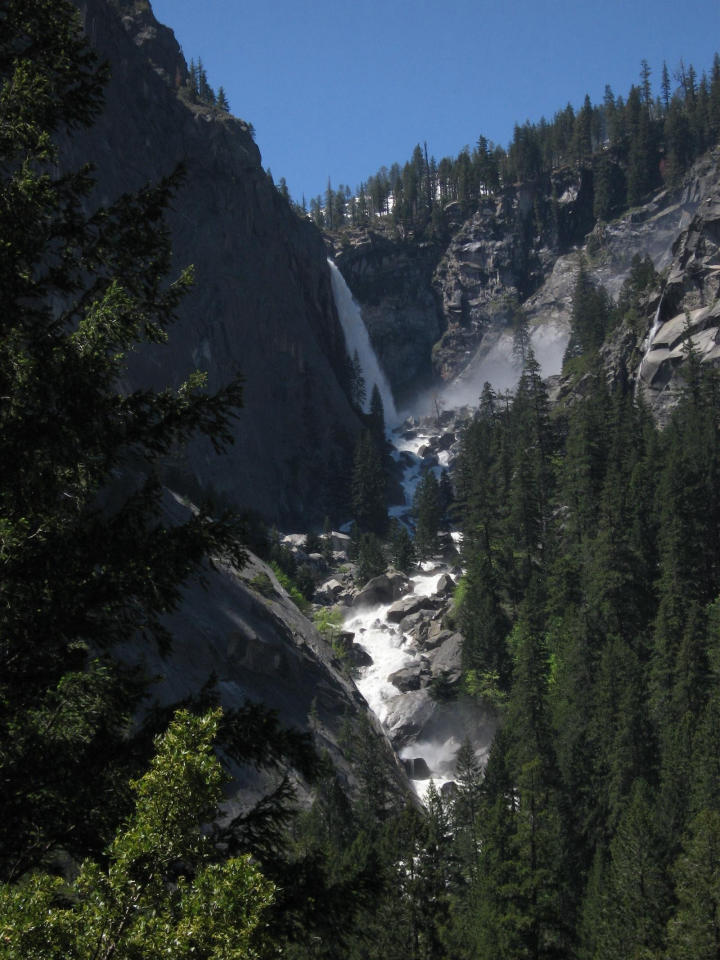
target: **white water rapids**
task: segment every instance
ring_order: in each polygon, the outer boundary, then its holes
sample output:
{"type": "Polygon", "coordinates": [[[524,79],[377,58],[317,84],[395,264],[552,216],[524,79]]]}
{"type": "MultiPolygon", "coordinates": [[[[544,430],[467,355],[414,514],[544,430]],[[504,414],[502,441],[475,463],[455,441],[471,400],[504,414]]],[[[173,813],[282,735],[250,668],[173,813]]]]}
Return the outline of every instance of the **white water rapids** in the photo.
{"type": "Polygon", "coordinates": [[[654,316],[653,324],[644,344],[644,349],[643,356],[638,368],[638,372],[636,380],[636,391],[640,387],[647,364],[647,360],[654,347],[654,340],[662,324],[661,319],[662,295],[661,297],[654,316]]]}
{"type": "MultiPolygon", "coordinates": [[[[427,686],[429,670],[436,669],[435,652],[401,629],[404,624],[388,621],[391,602],[347,610],[343,626],[372,659],[371,665],[362,668],[355,683],[404,760],[424,760],[438,789],[453,779],[456,754],[465,738],[470,738],[480,759],[486,756],[495,730],[495,718],[475,702],[462,695],[450,703],[434,702],[427,686]],[[395,672],[414,667],[419,685],[421,669],[425,680],[418,689],[400,688],[388,680],[395,672]]],[[[499,392],[516,387],[521,369],[514,355],[512,336],[502,332],[480,350],[461,378],[445,387],[439,397],[418,399],[414,414],[435,413],[420,423],[412,419],[400,427],[391,389],[374,353],[360,308],[335,264],[329,260],[335,302],[350,356],[357,354],[368,397],[375,383],[381,395],[394,459],[404,465],[402,484],[405,503],[391,507],[390,514],[412,527],[409,518],[416,488],[424,471],[431,468],[438,478],[451,465],[451,450],[441,449],[428,459],[420,455],[442,431],[437,422],[440,412],[475,404],[486,380],[499,392]]],[[[567,330],[551,324],[534,329],[531,340],[545,377],[559,371],[568,338],[567,330]]],[[[440,577],[451,571],[445,562],[424,563],[411,579],[411,595],[431,597],[436,593],[440,577]]],[[[416,779],[411,782],[422,799],[430,779],[416,779]]],[[[435,603],[435,629],[441,628],[443,601],[435,603]]],[[[462,536],[453,531],[451,538],[458,547],[462,536]]],[[[437,669],[447,661],[437,661],[437,669]]]]}

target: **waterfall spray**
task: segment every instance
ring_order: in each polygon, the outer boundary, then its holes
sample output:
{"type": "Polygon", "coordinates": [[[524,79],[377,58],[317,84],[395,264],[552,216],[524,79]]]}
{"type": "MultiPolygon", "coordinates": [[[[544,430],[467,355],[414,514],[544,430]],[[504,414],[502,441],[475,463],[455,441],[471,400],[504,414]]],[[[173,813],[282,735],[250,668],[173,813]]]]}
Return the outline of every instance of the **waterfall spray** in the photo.
{"type": "Polygon", "coordinates": [[[357,353],[367,392],[366,407],[368,406],[373,386],[376,385],[382,400],[386,424],[390,426],[396,425],[399,419],[389,383],[379,365],[378,359],[372,347],[359,305],[354,300],[351,292],[338,268],[333,261],[328,259],[331,275],[332,286],[336,307],[344,334],[348,353],[350,357],[357,353]]]}

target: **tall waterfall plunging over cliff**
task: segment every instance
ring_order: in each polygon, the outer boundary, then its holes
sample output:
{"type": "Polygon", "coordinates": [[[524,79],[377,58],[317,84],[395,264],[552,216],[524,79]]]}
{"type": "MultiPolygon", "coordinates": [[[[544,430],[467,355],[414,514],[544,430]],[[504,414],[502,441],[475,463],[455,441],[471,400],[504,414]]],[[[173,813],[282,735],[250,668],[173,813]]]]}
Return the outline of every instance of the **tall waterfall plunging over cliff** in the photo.
{"type": "Polygon", "coordinates": [[[367,329],[362,318],[361,308],[354,299],[351,291],[338,268],[332,260],[328,259],[331,275],[332,286],[336,307],[345,337],[348,352],[351,359],[357,353],[363,378],[366,386],[367,396],[366,406],[368,405],[373,385],[377,385],[383,404],[386,423],[391,426],[396,424],[399,419],[389,382],[380,367],[377,357],[371,344],[367,329]]]}

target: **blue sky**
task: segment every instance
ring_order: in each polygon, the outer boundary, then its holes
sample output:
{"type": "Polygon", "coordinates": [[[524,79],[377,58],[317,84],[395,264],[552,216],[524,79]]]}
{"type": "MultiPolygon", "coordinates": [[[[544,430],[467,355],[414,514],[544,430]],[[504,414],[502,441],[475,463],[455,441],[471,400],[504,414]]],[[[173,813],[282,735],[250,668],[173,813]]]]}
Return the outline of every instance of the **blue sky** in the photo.
{"type": "Polygon", "coordinates": [[[354,187],[381,166],[408,160],[415,144],[427,141],[429,153],[437,158],[456,154],[466,144],[473,145],[480,133],[506,147],[515,123],[550,117],[569,101],[578,108],[588,92],[594,103],[602,100],[606,82],[623,97],[638,79],[641,59],[648,61],[656,94],[663,60],[672,72],[682,59],[700,72],[711,67],[713,54],[720,49],[720,0],[607,0],[603,4],[560,0],[359,0],[350,4],[344,0],[151,0],[158,20],[173,28],[187,59],[201,57],[212,86],[224,85],[233,113],[253,123],[265,167],[270,167],[276,182],[283,175],[295,200],[323,193],[329,176],[335,188],[341,183],[354,187]]]}

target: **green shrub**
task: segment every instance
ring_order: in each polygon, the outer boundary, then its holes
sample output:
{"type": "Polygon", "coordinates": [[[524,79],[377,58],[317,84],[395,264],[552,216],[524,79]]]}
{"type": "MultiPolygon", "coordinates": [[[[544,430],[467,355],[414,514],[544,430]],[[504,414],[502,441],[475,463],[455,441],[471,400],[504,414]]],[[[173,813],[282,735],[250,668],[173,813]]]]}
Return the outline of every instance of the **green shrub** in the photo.
{"type": "Polygon", "coordinates": [[[271,599],[277,596],[277,593],[271,579],[263,570],[250,581],[250,586],[264,597],[271,599]]]}
{"type": "Polygon", "coordinates": [[[280,584],[290,597],[295,604],[302,612],[306,612],[310,608],[310,603],[303,595],[297,584],[293,581],[289,575],[284,572],[276,562],[272,562],[271,566],[280,584]]]}
{"type": "Polygon", "coordinates": [[[339,632],[343,622],[343,618],[342,611],[336,607],[324,607],[313,613],[313,620],[319,632],[327,642],[331,643],[339,632]]]}

